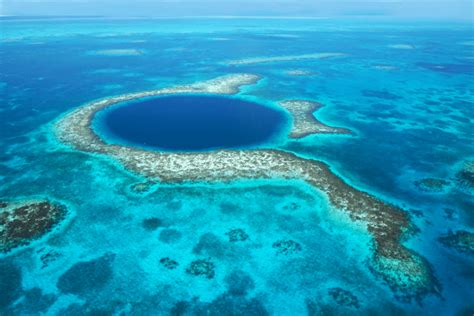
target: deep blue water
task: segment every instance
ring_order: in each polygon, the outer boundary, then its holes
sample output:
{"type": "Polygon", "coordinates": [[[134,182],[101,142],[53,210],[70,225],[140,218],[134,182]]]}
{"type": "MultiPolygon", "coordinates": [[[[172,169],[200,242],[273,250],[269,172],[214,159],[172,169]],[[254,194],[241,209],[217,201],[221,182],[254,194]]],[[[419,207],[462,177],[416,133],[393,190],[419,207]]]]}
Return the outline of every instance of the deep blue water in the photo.
{"type": "Polygon", "coordinates": [[[25,199],[47,197],[65,202],[72,211],[65,224],[33,244],[0,256],[0,315],[20,315],[44,313],[48,315],[119,314],[151,315],[158,314],[228,314],[239,309],[249,315],[305,315],[313,313],[336,315],[473,315],[474,256],[444,246],[437,239],[451,230],[474,231],[474,192],[460,185],[456,175],[461,165],[474,157],[474,40],[471,24],[358,20],[208,19],[65,20],[0,20],[0,199],[25,199]],[[255,73],[264,79],[256,85],[242,90],[237,98],[262,103],[293,99],[310,99],[325,105],[316,115],[322,122],[354,130],[355,136],[314,136],[296,140],[286,139],[271,145],[307,158],[324,160],[345,182],[404,208],[419,230],[406,244],[429,262],[442,287],[441,297],[429,295],[419,302],[400,302],[386,284],[371,273],[367,263],[371,246],[368,234],[327,204],[326,198],[299,182],[278,181],[234,183],[185,187],[155,183],[145,192],[135,192],[132,186],[146,181],[102,156],[85,154],[64,147],[53,139],[52,122],[82,104],[110,96],[174,86],[241,72],[255,73]],[[345,57],[320,60],[305,60],[230,66],[225,61],[245,58],[307,54],[326,52],[345,53],[345,57]],[[211,260],[216,267],[213,280],[186,274],[190,262],[201,259],[211,260]],[[414,182],[427,177],[444,179],[450,183],[445,189],[435,193],[418,190],[414,182]],[[358,309],[339,304],[330,294],[335,287],[349,291],[360,300],[358,309]],[[287,256],[274,252],[273,243],[291,239],[301,244],[301,252],[287,256]],[[240,227],[250,237],[244,242],[230,243],[227,233],[240,227]],[[170,271],[159,262],[166,257],[177,261],[178,267],[170,271]],[[311,76],[290,76],[288,70],[310,70],[311,76]]]}
{"type": "Polygon", "coordinates": [[[224,148],[233,148],[253,146],[268,141],[278,133],[285,124],[285,113],[260,104],[234,98],[210,96],[169,96],[128,103],[127,105],[115,107],[107,111],[100,119],[108,134],[130,144],[167,150],[182,151],[191,151],[224,148]]]}

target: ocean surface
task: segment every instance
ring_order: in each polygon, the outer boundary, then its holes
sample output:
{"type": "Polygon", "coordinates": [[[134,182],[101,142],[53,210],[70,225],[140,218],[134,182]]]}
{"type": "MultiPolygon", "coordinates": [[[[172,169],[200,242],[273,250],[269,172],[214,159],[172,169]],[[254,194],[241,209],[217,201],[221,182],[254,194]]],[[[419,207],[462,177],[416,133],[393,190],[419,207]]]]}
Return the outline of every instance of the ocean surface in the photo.
{"type": "Polygon", "coordinates": [[[206,151],[218,149],[227,149],[250,148],[267,143],[288,129],[282,128],[288,124],[289,119],[285,113],[265,105],[234,98],[225,97],[188,95],[186,96],[173,96],[153,98],[148,100],[129,103],[106,111],[97,117],[96,128],[103,137],[107,137],[108,142],[158,150],[183,152],[190,151],[206,151]]]}
{"type": "MultiPolygon", "coordinates": [[[[474,311],[474,254],[440,243],[440,237],[459,230],[474,232],[474,192],[461,168],[474,158],[474,38],[472,25],[442,22],[390,22],[374,19],[108,19],[0,19],[0,200],[45,198],[65,203],[70,213],[50,234],[0,256],[0,315],[357,315],[472,315],[474,311]],[[426,259],[441,287],[440,295],[429,294],[417,300],[399,300],[385,282],[371,272],[367,262],[371,252],[371,238],[362,224],[352,222],[347,215],[329,205],[326,197],[301,181],[267,180],[241,180],[229,183],[180,185],[150,182],[144,191],[133,189],[147,181],[106,156],[75,151],[54,138],[54,123],[69,111],[95,99],[192,83],[234,73],[252,73],[263,77],[256,85],[243,88],[237,98],[273,106],[279,101],[293,99],[315,100],[325,106],[315,114],[325,124],[351,129],[354,135],[315,135],[296,140],[280,135],[289,129],[284,125],[265,146],[287,151],[302,157],[325,161],[346,183],[407,211],[418,231],[404,243],[426,259]],[[191,275],[189,266],[197,259],[212,263],[212,275],[191,275]],[[279,252],[274,246],[287,239],[298,242],[292,253],[279,252]],[[335,58],[293,58],[321,53],[341,53],[335,58]],[[268,62],[239,63],[235,61],[270,57],[286,57],[268,62]],[[437,179],[439,186],[422,185],[424,179],[437,179]],[[232,241],[228,232],[237,230],[240,234],[232,241]]],[[[187,139],[195,145],[199,138],[187,139]]],[[[123,115],[115,123],[125,122],[123,115]]]]}

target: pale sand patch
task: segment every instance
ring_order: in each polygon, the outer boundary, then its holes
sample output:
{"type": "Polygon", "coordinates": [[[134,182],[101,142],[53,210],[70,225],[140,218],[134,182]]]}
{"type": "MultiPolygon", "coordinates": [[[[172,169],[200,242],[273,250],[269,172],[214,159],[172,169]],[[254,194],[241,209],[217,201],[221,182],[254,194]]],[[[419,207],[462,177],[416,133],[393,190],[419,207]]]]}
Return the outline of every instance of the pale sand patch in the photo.
{"type": "Polygon", "coordinates": [[[309,60],[313,59],[313,60],[330,58],[348,56],[343,53],[316,53],[314,54],[292,55],[284,56],[262,57],[249,58],[245,59],[227,61],[225,64],[230,65],[247,65],[263,63],[278,62],[292,61],[299,60],[309,60]]]}
{"type": "Polygon", "coordinates": [[[286,74],[290,76],[294,76],[299,77],[308,76],[319,75],[319,73],[314,71],[301,69],[292,69],[294,70],[290,70],[286,71],[286,74]]]}
{"type": "Polygon", "coordinates": [[[108,56],[137,56],[145,54],[145,52],[141,50],[137,49],[108,49],[106,50],[98,50],[89,52],[89,54],[93,55],[108,56]]]}
{"type": "Polygon", "coordinates": [[[408,44],[392,44],[394,45],[389,45],[390,48],[397,49],[410,50],[415,48],[415,46],[408,44]]]}
{"type": "Polygon", "coordinates": [[[386,65],[376,65],[371,67],[374,69],[388,71],[393,71],[398,70],[400,69],[396,66],[386,65]]]}

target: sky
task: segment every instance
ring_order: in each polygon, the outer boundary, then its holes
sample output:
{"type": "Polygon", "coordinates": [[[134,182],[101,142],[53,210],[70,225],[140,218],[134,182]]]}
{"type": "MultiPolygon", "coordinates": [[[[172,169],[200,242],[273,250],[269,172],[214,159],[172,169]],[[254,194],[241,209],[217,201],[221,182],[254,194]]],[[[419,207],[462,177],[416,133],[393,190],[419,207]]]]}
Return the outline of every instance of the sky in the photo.
{"type": "Polygon", "coordinates": [[[133,16],[174,17],[187,16],[277,16],[310,17],[350,16],[364,15],[406,18],[468,20],[474,20],[473,0],[375,0],[369,1],[351,0],[235,0],[97,0],[0,0],[0,15],[31,16],[53,15],[58,16],[106,16],[110,17],[133,16]]]}

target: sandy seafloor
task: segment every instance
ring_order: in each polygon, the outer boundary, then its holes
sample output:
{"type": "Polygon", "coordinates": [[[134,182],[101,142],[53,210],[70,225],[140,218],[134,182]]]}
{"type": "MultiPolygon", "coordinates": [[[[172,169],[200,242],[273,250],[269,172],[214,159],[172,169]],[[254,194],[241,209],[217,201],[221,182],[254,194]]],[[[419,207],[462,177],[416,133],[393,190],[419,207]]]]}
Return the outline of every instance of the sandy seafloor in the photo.
{"type": "Polygon", "coordinates": [[[464,162],[474,158],[473,37],[471,25],[427,22],[401,23],[379,21],[234,19],[24,20],[1,19],[0,24],[0,196],[2,200],[47,198],[67,204],[70,214],[54,231],[29,245],[0,256],[0,315],[105,315],[114,314],[147,315],[186,314],[235,315],[307,315],[389,314],[471,315],[474,310],[474,256],[443,245],[437,239],[451,230],[474,231],[474,204],[472,188],[463,184],[455,177],[464,162]],[[107,157],[77,152],[54,139],[51,124],[61,115],[89,101],[110,96],[185,84],[239,72],[256,74],[264,78],[256,85],[244,88],[239,96],[267,102],[289,99],[310,99],[326,105],[317,113],[320,121],[352,130],[356,135],[315,135],[296,140],[286,139],[270,146],[307,158],[323,160],[349,184],[409,211],[419,230],[406,244],[427,259],[441,285],[441,297],[430,294],[418,301],[400,302],[386,284],[370,272],[367,263],[370,253],[370,237],[364,228],[327,203],[326,198],[301,181],[243,180],[233,183],[188,185],[156,184],[141,194],[130,189],[134,184],[146,181],[107,157]],[[237,65],[226,62],[251,58],[302,55],[329,52],[347,54],[335,58],[290,60],[237,65]],[[208,258],[215,266],[213,279],[185,272],[192,261],[208,258]],[[423,178],[441,178],[450,182],[442,191],[420,190],[414,183],[423,178]],[[279,253],[272,245],[279,240],[295,240],[302,249],[288,254],[279,253]],[[357,307],[330,295],[333,288],[343,288],[357,298],[357,307]],[[245,241],[229,242],[227,231],[241,227],[249,237],[245,241]],[[178,262],[176,269],[166,269],[159,261],[166,256],[178,262]],[[48,252],[55,258],[44,267],[41,257],[48,252]],[[144,219],[158,218],[156,227],[144,226],[144,219]],[[309,71],[305,76],[292,76],[291,70],[309,71]]]}

